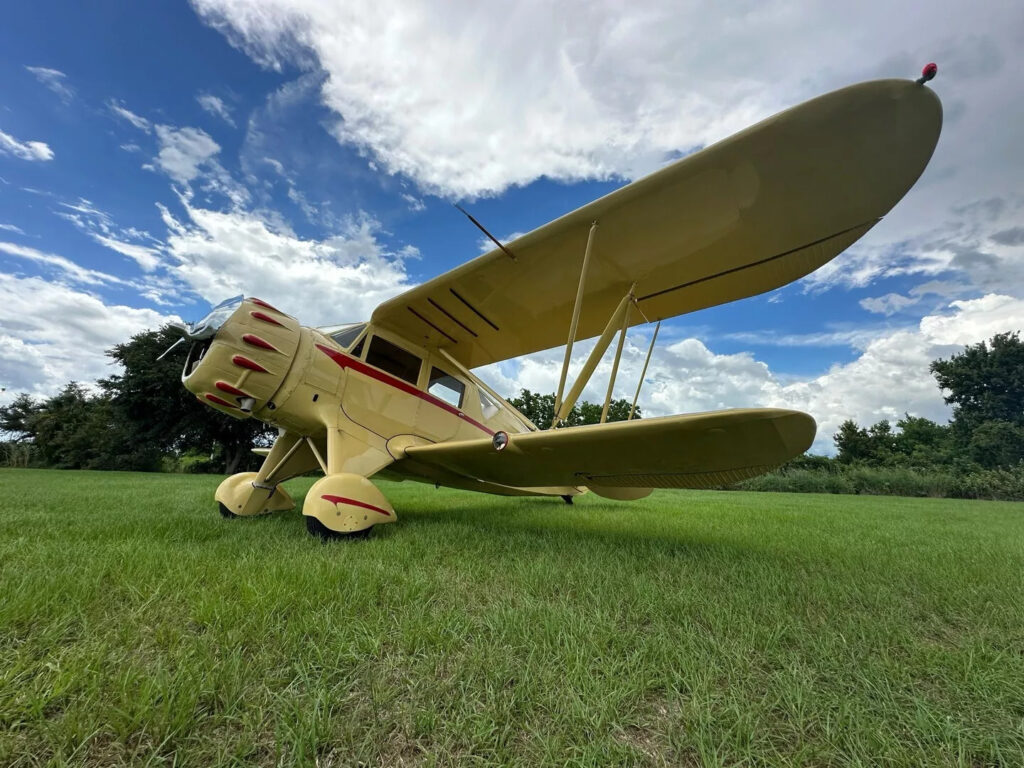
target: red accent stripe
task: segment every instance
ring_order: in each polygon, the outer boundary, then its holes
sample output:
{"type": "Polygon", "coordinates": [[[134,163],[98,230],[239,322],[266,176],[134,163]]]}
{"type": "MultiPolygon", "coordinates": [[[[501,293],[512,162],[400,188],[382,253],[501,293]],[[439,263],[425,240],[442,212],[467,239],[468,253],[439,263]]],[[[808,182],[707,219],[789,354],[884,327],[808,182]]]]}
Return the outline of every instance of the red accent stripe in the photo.
{"type": "Polygon", "coordinates": [[[494,435],[494,431],[460,411],[446,402],[429,394],[402,380],[391,376],[368,365],[357,359],[350,357],[323,345],[317,344],[317,348],[331,358],[342,368],[351,368],[372,378],[423,400],[452,414],[490,435],[494,435]]]}
{"type": "Polygon", "coordinates": [[[253,318],[278,326],[283,326],[283,324],[266,314],[262,312],[258,311],[251,311],[250,314],[253,318]]]}
{"type": "Polygon", "coordinates": [[[382,508],[350,498],[326,494],[321,496],[322,499],[327,501],[336,505],[341,503],[366,509],[382,514],[386,516],[391,516],[390,512],[382,508]]]}
{"type": "Polygon", "coordinates": [[[262,307],[269,309],[275,312],[281,312],[268,303],[260,299],[256,298],[251,298],[250,301],[255,304],[262,307]]]}
{"type": "Polygon", "coordinates": [[[277,352],[278,350],[269,342],[253,334],[244,334],[241,339],[250,345],[277,352]]]}
{"type": "Polygon", "coordinates": [[[217,381],[215,384],[216,388],[229,394],[241,397],[251,397],[251,395],[223,381],[217,381]]]}
{"type": "Polygon", "coordinates": [[[241,355],[235,355],[232,359],[232,361],[235,365],[252,370],[257,372],[266,373],[269,371],[257,363],[241,355]]]}
{"type": "Polygon", "coordinates": [[[206,394],[205,398],[209,401],[222,406],[232,408],[237,408],[237,406],[215,395],[211,394],[206,394]]]}

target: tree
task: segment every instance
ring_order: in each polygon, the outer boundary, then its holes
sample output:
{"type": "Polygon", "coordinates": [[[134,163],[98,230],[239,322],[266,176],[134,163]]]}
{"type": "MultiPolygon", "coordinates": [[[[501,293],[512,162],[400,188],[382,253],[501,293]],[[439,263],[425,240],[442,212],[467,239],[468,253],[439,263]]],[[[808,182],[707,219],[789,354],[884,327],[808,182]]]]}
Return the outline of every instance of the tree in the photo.
{"type": "Polygon", "coordinates": [[[953,460],[952,429],[947,425],[940,425],[926,418],[906,415],[895,424],[899,431],[895,436],[895,453],[903,458],[912,466],[949,465],[953,460]]]}
{"type": "Polygon", "coordinates": [[[156,359],[181,336],[167,326],[158,331],[145,331],[108,351],[107,355],[123,366],[123,372],[100,381],[100,385],[109,397],[116,416],[126,428],[124,454],[137,463],[139,469],[158,469],[161,455],[168,452],[183,453],[188,451],[219,455],[225,473],[234,473],[248,456],[255,442],[265,442],[272,430],[256,419],[237,420],[204,406],[181,383],[181,372],[188,347],[182,344],[161,360],[156,359]]]}
{"type": "Polygon", "coordinates": [[[942,389],[950,393],[944,397],[946,403],[954,405],[954,422],[971,429],[986,421],[1005,421],[1024,426],[1024,345],[1017,332],[998,334],[989,341],[967,346],[964,351],[949,358],[932,362],[930,368],[942,389]]]}
{"type": "Polygon", "coordinates": [[[109,453],[111,446],[118,442],[119,426],[112,416],[109,400],[105,397],[92,395],[81,385],[72,380],[57,394],[41,403],[38,410],[28,421],[31,436],[44,463],[55,468],[80,469],[121,468],[110,466],[109,453]]]}
{"type": "MultiPolygon", "coordinates": [[[[542,395],[523,388],[518,397],[510,398],[508,402],[542,430],[550,428],[554,415],[554,405],[555,397],[553,393],[542,395]]],[[[565,426],[575,426],[600,423],[603,404],[596,404],[583,401],[575,405],[568,415],[564,423],[565,426]]],[[[608,422],[627,420],[631,405],[630,401],[618,398],[609,404],[608,422]]],[[[641,418],[641,410],[638,406],[633,418],[637,419],[641,418]]]]}
{"type": "Polygon", "coordinates": [[[4,433],[13,442],[23,442],[32,440],[34,436],[34,429],[32,421],[40,412],[41,404],[26,393],[21,393],[9,405],[0,407],[0,433],[4,433]]]}
{"type": "Polygon", "coordinates": [[[987,467],[1007,466],[1024,458],[1024,343],[1017,332],[997,334],[989,341],[967,346],[963,352],[953,355],[947,360],[935,360],[930,367],[941,388],[950,394],[944,396],[945,402],[953,405],[953,431],[958,446],[969,453],[972,459],[987,467]]]}
{"type": "Polygon", "coordinates": [[[839,431],[833,437],[838,452],[837,459],[842,463],[847,464],[866,461],[872,458],[873,454],[871,437],[866,429],[860,428],[851,418],[841,423],[839,431]]]}

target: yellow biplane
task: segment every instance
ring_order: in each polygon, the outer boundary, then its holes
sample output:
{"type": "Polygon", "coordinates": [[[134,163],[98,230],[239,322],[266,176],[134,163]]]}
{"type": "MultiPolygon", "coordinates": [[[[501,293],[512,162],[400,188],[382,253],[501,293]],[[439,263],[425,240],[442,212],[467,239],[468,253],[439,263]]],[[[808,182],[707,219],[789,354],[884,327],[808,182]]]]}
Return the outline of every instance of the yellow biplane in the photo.
{"type": "Polygon", "coordinates": [[[779,409],[738,409],[540,431],[470,369],[567,344],[552,426],[565,419],[617,333],[619,338],[605,409],[610,398],[626,329],[776,289],[822,266],[867,232],[900,200],[922,173],[936,146],[942,122],[941,102],[926,85],[928,67],[921,79],[870,81],[823,95],[775,116],[620,189],[378,306],[368,322],[325,328],[303,327],[292,317],[258,299],[230,299],[184,330],[192,342],[183,373],[183,384],[209,406],[236,418],[255,417],[280,430],[259,471],[236,474],[223,481],[214,495],[225,516],[250,516],[295,506],[280,483],[304,472],[323,470],[301,508],[311,532],[325,537],[348,535],[396,520],[394,508],[368,478],[379,475],[495,494],[571,497],[586,492],[623,500],[642,498],[654,488],[702,488],[757,476],[806,451],[817,429],[809,414],[779,409]],[[575,383],[565,389],[572,344],[599,336],[575,383]]]}

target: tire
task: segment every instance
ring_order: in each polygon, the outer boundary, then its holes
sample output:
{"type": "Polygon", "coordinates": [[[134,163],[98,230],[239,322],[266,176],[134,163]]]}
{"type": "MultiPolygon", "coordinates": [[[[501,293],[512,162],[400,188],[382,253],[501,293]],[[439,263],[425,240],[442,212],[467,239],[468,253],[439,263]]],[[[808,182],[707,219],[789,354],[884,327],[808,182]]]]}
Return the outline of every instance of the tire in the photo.
{"type": "Polygon", "coordinates": [[[322,542],[339,541],[345,540],[349,541],[364,540],[368,538],[372,530],[373,526],[362,530],[349,533],[344,533],[331,530],[321,523],[317,518],[310,516],[305,516],[307,531],[313,536],[319,538],[322,542]]]}
{"type": "Polygon", "coordinates": [[[235,519],[239,517],[239,516],[226,507],[223,503],[219,503],[219,511],[221,516],[226,519],[235,519]]]}

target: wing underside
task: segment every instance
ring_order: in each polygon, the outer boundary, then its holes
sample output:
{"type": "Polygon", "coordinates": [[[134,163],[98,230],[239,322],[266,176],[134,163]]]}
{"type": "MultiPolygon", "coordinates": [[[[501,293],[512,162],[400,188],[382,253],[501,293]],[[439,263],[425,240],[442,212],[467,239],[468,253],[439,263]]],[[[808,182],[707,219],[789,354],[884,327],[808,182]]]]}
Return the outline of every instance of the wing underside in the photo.
{"type": "Polygon", "coordinates": [[[633,282],[640,312],[633,312],[631,324],[674,316],[771,290],[807,274],[840,253],[870,229],[911,188],[932,155],[941,125],[941,103],[931,90],[907,80],[883,80],[851,86],[797,106],[616,191],[507,244],[512,256],[497,249],[382,304],[372,316],[375,323],[428,345],[442,347],[469,369],[564,344],[591,224],[597,223],[577,336],[579,340],[597,335],[633,282]]]}
{"type": "Polygon", "coordinates": [[[733,483],[761,474],[804,452],[812,443],[816,428],[813,419],[805,413],[778,409],[739,409],[587,426],[511,435],[507,447],[499,452],[488,438],[407,448],[407,455],[416,461],[441,467],[466,478],[513,487],[558,486],[579,486],[617,488],[704,488],[733,483]]]}

